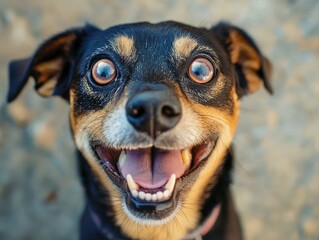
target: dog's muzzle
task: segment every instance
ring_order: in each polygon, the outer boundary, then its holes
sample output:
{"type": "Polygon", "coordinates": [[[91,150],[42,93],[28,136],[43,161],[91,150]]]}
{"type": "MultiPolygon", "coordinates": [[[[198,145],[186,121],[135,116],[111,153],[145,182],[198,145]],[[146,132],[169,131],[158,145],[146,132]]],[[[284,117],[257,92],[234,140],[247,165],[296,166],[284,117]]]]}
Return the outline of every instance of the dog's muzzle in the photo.
{"type": "MultiPolygon", "coordinates": [[[[126,118],[124,124],[131,125],[122,135],[121,147],[104,144],[100,142],[91,144],[103,168],[110,178],[122,192],[125,205],[132,216],[140,218],[158,220],[168,219],[178,207],[181,197],[190,187],[194,179],[214,149],[218,135],[213,135],[187,145],[179,145],[181,138],[177,139],[176,129],[185,121],[180,100],[177,94],[169,86],[161,84],[144,85],[143,89],[136,90],[131,85],[131,90],[128,94],[128,99],[122,110],[126,118]],[[155,143],[166,140],[166,144],[159,145],[155,143]],[[149,139],[144,143],[139,141],[144,138],[149,139]]],[[[117,135],[111,132],[123,126],[114,121],[114,129],[110,128],[105,133],[116,137],[117,135]]],[[[180,129],[177,133],[186,136],[184,131],[191,131],[191,129],[180,129]]]]}

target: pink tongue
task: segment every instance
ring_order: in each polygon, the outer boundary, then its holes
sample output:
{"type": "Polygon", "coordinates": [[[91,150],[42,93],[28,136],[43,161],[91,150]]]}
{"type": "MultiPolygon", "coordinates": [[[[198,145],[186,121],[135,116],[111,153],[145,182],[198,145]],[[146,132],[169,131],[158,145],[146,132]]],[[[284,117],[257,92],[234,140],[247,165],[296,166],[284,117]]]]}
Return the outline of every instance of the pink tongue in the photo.
{"type": "Polygon", "coordinates": [[[129,174],[131,174],[135,182],[142,187],[148,189],[154,189],[162,187],[169,179],[173,173],[177,178],[183,175],[184,171],[184,167],[181,156],[181,150],[163,150],[153,149],[153,161],[152,158],[152,151],[151,147],[146,149],[132,150],[126,150],[127,159],[124,164],[120,170],[123,176],[125,177],[129,174]]]}

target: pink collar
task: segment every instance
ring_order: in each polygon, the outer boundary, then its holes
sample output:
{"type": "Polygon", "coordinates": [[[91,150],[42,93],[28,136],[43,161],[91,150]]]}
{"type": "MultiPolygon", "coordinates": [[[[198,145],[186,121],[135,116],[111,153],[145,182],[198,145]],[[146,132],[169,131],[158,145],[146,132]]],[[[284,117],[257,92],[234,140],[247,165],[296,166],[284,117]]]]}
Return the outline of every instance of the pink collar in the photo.
{"type": "Polygon", "coordinates": [[[217,220],[220,213],[221,208],[221,204],[220,203],[214,207],[211,213],[207,219],[203,222],[203,224],[193,231],[187,235],[184,239],[185,240],[195,239],[196,240],[202,239],[202,236],[206,235],[212,228],[215,224],[217,220]]]}

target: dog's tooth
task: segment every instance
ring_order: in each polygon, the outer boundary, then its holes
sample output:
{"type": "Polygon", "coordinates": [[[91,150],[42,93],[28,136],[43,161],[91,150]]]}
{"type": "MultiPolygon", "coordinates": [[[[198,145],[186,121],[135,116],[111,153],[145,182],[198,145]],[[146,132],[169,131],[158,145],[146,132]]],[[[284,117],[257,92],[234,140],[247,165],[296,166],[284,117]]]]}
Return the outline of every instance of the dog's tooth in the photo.
{"type": "Polygon", "coordinates": [[[190,150],[188,149],[184,149],[181,153],[183,163],[184,163],[186,169],[188,169],[190,167],[192,158],[192,154],[190,150]]]}
{"type": "Polygon", "coordinates": [[[163,195],[164,199],[168,199],[170,196],[171,192],[169,190],[165,190],[163,193],[163,195]]]}
{"type": "Polygon", "coordinates": [[[133,179],[133,178],[129,173],[126,178],[129,188],[131,191],[134,190],[138,190],[139,188],[139,186],[137,185],[133,179]]]}
{"type": "Polygon", "coordinates": [[[131,190],[131,192],[132,196],[136,198],[137,196],[138,198],[138,191],[136,190],[131,190]]]}
{"type": "Polygon", "coordinates": [[[157,201],[158,197],[157,199],[157,194],[152,194],[152,201],[157,201]]]}
{"type": "Polygon", "coordinates": [[[145,198],[145,192],[141,191],[137,193],[139,194],[138,195],[141,200],[144,200],[145,198]]]}
{"type": "Polygon", "coordinates": [[[158,201],[159,199],[159,201],[163,199],[163,192],[162,191],[158,191],[156,194],[157,198],[158,201]]]}
{"type": "Polygon", "coordinates": [[[176,181],[176,175],[174,174],[172,174],[169,180],[165,186],[164,188],[170,192],[174,192],[173,191],[176,181]]]}
{"type": "Polygon", "coordinates": [[[127,156],[126,158],[126,154],[124,150],[122,150],[119,157],[118,163],[119,169],[122,169],[126,160],[127,156]]]}
{"type": "Polygon", "coordinates": [[[150,201],[152,198],[152,194],[148,193],[146,193],[145,196],[145,200],[150,201]]]}

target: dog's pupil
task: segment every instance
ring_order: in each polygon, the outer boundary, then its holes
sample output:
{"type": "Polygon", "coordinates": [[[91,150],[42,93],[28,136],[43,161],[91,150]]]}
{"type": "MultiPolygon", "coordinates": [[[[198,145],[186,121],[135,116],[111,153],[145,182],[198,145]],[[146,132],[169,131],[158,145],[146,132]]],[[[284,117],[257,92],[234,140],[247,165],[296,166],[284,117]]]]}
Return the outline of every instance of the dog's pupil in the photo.
{"type": "Polygon", "coordinates": [[[210,69],[205,64],[198,62],[194,62],[192,65],[191,71],[192,71],[194,75],[201,79],[205,80],[206,77],[209,76],[210,72],[210,69]]]}
{"type": "Polygon", "coordinates": [[[100,64],[99,62],[99,65],[97,69],[97,73],[101,78],[105,78],[107,79],[111,77],[114,73],[115,70],[114,70],[113,66],[112,66],[109,64],[105,62],[101,62],[100,64]]]}

